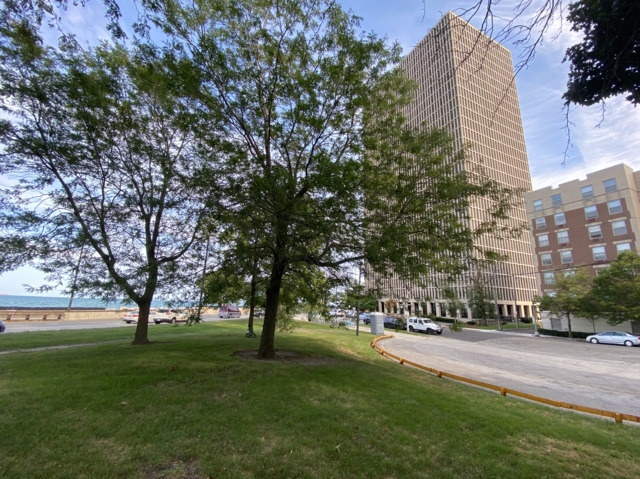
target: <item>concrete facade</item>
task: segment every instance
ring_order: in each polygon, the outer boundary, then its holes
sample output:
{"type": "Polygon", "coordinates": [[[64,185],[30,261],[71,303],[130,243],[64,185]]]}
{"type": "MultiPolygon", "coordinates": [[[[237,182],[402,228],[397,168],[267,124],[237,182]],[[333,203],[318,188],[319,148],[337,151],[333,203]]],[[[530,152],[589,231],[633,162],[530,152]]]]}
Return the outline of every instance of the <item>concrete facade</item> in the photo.
{"type": "MultiPolygon", "coordinates": [[[[404,59],[400,65],[419,86],[415,100],[405,111],[409,124],[416,127],[422,125],[447,129],[453,136],[457,150],[469,145],[465,168],[471,172],[480,166],[490,178],[507,187],[531,191],[531,181],[511,56],[509,51],[449,11],[404,59]]],[[[500,239],[493,235],[486,234],[477,240],[477,245],[507,255],[509,259],[486,274],[491,278],[488,288],[497,298],[499,314],[507,316],[532,317],[532,302],[537,290],[532,248],[528,236],[500,239]]],[[[441,288],[444,279],[434,273],[428,279],[428,288],[418,288],[396,277],[389,278],[384,285],[385,296],[379,303],[379,311],[388,311],[393,299],[398,303],[393,309],[411,315],[417,310],[442,316],[445,303],[441,288]]],[[[470,271],[453,284],[447,284],[465,304],[462,314],[462,319],[472,319],[467,307],[467,292],[477,272],[470,271]]],[[[472,230],[488,218],[489,199],[480,199],[470,206],[470,226],[472,230]]],[[[528,222],[524,201],[513,212],[508,225],[513,226],[528,222]]]]}

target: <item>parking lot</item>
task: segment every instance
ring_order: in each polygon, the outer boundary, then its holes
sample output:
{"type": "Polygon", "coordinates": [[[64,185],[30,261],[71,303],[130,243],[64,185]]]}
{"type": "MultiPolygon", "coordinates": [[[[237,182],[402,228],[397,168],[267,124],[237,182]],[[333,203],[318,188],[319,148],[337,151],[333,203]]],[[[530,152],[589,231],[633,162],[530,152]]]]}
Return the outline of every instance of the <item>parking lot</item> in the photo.
{"type": "Polygon", "coordinates": [[[453,333],[447,330],[439,337],[420,334],[397,334],[392,338],[379,343],[384,349],[400,357],[440,370],[550,399],[601,409],[640,416],[640,348],[590,344],[583,341],[555,338],[535,337],[527,333],[499,332],[466,329],[461,333],[453,333]]]}

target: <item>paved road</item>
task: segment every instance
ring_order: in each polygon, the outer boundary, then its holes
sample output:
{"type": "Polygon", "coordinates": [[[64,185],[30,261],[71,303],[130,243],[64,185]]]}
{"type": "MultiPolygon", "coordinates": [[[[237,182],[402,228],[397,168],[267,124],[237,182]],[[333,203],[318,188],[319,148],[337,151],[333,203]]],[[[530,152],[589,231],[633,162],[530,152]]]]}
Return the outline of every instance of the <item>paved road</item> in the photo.
{"type": "MultiPolygon", "coordinates": [[[[5,321],[6,330],[5,333],[13,333],[33,331],[39,331],[85,329],[103,328],[124,327],[135,328],[136,324],[126,324],[120,319],[100,319],[96,320],[84,320],[62,321],[5,321]]],[[[224,321],[228,319],[220,319],[214,315],[203,315],[204,322],[213,321],[224,321]]],[[[149,323],[150,328],[167,326],[169,324],[165,323],[157,325],[154,323],[149,323]]],[[[240,319],[245,318],[243,315],[240,319]]]]}
{"type": "Polygon", "coordinates": [[[446,330],[440,337],[417,334],[397,334],[392,338],[379,343],[384,349],[403,358],[440,370],[550,399],[617,412],[640,416],[640,348],[619,346],[599,345],[557,338],[537,338],[527,334],[503,332],[489,332],[467,329],[462,333],[452,333],[446,330]]]}

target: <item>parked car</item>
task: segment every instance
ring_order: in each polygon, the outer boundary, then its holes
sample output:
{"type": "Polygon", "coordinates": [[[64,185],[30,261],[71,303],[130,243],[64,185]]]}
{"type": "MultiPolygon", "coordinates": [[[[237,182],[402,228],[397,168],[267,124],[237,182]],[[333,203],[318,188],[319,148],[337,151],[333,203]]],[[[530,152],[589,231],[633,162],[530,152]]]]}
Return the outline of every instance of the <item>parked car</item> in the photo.
{"type": "Polygon", "coordinates": [[[363,312],[365,313],[360,313],[359,318],[360,320],[364,322],[364,324],[369,324],[371,319],[371,315],[369,313],[363,312]]]}
{"type": "Polygon", "coordinates": [[[640,337],[626,332],[614,331],[605,331],[587,337],[586,340],[591,343],[596,344],[600,343],[607,344],[615,344],[629,346],[640,346],[640,337]]]}
{"type": "Polygon", "coordinates": [[[407,321],[409,332],[423,332],[429,334],[442,334],[442,329],[441,325],[433,321],[429,318],[425,318],[409,317],[407,321]]]}
{"type": "Polygon", "coordinates": [[[1,319],[0,322],[0,333],[6,332],[5,331],[6,327],[4,322],[1,319]]]}
{"type": "MultiPolygon", "coordinates": [[[[139,312],[140,311],[136,310],[135,311],[131,311],[124,314],[122,319],[125,323],[130,324],[136,324],[138,321],[139,312]]],[[[154,312],[150,311],[148,321],[149,323],[154,322],[154,312]]]]}
{"type": "Polygon", "coordinates": [[[398,320],[394,317],[390,315],[386,315],[383,320],[384,327],[387,328],[393,329],[397,329],[401,328],[404,329],[404,326],[402,322],[398,320]]]}
{"type": "Polygon", "coordinates": [[[234,318],[234,317],[238,318],[242,315],[239,309],[236,305],[229,304],[221,306],[218,313],[218,318],[234,318]]]}
{"type": "Polygon", "coordinates": [[[257,309],[259,310],[254,310],[254,317],[264,317],[265,315],[265,310],[263,309],[257,309]]]}
{"type": "Polygon", "coordinates": [[[181,310],[177,309],[165,309],[161,308],[156,311],[154,315],[154,321],[156,324],[165,323],[169,323],[186,322],[188,317],[186,313],[181,310]]]}

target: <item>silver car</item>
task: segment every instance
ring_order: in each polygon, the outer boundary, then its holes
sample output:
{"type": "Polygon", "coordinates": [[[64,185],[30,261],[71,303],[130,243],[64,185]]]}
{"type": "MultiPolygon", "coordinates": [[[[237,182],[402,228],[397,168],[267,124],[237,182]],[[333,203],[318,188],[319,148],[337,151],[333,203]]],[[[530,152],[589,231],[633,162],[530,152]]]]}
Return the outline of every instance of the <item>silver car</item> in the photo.
{"type": "Polygon", "coordinates": [[[626,332],[612,331],[606,331],[600,333],[588,336],[586,340],[594,344],[602,343],[605,344],[615,344],[629,346],[640,346],[640,337],[626,332]]]}

